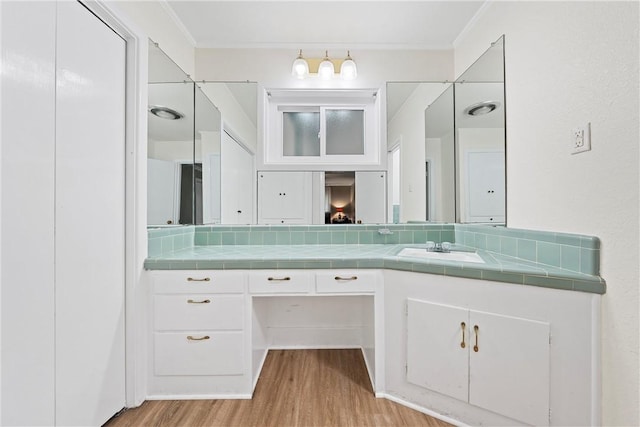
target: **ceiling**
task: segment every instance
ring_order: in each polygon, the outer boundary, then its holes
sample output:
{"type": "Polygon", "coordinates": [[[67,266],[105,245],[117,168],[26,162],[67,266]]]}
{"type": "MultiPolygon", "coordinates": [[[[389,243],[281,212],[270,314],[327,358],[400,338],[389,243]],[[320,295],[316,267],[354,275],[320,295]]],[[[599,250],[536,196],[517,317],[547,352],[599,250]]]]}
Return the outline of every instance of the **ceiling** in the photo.
{"type": "Polygon", "coordinates": [[[202,48],[311,48],[328,49],[341,47],[353,50],[360,49],[451,49],[455,40],[483,5],[485,1],[434,1],[373,1],[351,0],[343,1],[317,0],[279,1],[267,0],[255,1],[233,0],[167,0],[167,4],[197,47],[202,48]]]}

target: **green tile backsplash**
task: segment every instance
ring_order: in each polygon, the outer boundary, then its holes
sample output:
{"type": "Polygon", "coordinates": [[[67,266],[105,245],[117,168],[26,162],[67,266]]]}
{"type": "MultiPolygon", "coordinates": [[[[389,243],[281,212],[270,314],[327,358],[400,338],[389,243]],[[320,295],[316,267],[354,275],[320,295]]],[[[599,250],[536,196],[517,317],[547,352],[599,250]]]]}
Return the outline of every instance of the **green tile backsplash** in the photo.
{"type": "Polygon", "coordinates": [[[541,265],[555,267],[574,272],[597,276],[599,276],[600,242],[597,237],[572,234],[507,228],[498,226],[455,224],[455,242],[474,248],[533,262],[541,265]]]}
{"type": "MultiPolygon", "coordinates": [[[[168,253],[196,246],[243,245],[313,245],[423,244],[428,240],[439,242],[447,241],[468,247],[514,258],[514,262],[528,262],[533,271],[538,266],[548,266],[576,273],[599,276],[600,243],[597,237],[569,234],[506,228],[499,226],[455,224],[390,224],[382,226],[368,225],[313,225],[189,226],[148,229],[148,258],[157,258],[168,253]],[[392,234],[380,234],[380,229],[388,229],[392,234]]],[[[504,263],[502,267],[507,271],[509,263],[504,263]]],[[[500,273],[491,273],[496,277],[501,278],[500,273]]],[[[527,279],[535,285],[535,279],[527,279]]]]}
{"type": "Polygon", "coordinates": [[[195,226],[195,245],[301,245],[352,244],[422,244],[429,240],[437,242],[448,241],[453,242],[455,237],[455,226],[451,224],[391,224],[382,226],[356,225],[299,225],[289,225],[221,226],[195,226]],[[392,234],[379,234],[379,229],[389,229],[392,234]]]}

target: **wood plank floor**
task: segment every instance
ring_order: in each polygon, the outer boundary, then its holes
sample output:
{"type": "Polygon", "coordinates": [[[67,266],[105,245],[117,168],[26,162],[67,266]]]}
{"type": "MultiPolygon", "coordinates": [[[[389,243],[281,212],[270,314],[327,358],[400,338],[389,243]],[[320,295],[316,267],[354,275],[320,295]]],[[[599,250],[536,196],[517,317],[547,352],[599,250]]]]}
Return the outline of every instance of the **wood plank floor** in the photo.
{"type": "Polygon", "coordinates": [[[361,350],[271,350],[268,354],[252,400],[199,400],[177,401],[147,401],[141,407],[129,410],[107,423],[107,427],[148,426],[243,426],[341,426],[450,426],[444,422],[385,399],[375,399],[365,366],[361,350]]]}

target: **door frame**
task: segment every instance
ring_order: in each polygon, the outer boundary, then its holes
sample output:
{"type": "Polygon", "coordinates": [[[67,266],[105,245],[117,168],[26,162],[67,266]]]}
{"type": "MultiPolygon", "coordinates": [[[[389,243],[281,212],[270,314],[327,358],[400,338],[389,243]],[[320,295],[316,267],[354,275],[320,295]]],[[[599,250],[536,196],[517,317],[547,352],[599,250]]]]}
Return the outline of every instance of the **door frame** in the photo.
{"type": "Polygon", "coordinates": [[[146,123],[148,90],[148,38],[113,2],[100,0],[81,0],[83,5],[126,41],[126,68],[125,175],[125,346],[125,403],[127,407],[139,406],[146,398],[146,369],[147,337],[146,324],[147,312],[143,290],[148,286],[144,281],[143,266],[144,260],[147,256],[146,206],[147,200],[146,189],[147,127],[146,123]]]}

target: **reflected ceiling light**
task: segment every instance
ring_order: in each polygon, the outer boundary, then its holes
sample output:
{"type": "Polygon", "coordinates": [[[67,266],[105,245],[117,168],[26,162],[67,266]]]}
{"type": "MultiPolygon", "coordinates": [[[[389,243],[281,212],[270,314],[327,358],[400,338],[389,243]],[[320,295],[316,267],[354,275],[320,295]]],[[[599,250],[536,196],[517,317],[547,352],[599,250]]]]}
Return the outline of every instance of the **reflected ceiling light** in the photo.
{"type": "Polygon", "coordinates": [[[177,120],[183,118],[184,114],[170,108],[161,106],[149,106],[149,112],[157,117],[169,120],[177,120]]]}
{"type": "Polygon", "coordinates": [[[345,80],[354,80],[357,76],[357,69],[355,61],[350,56],[349,50],[345,59],[332,59],[328,57],[328,51],[325,51],[325,56],[322,58],[303,58],[301,49],[298,56],[294,61],[292,65],[292,76],[301,79],[314,75],[323,80],[330,80],[336,75],[336,69],[339,69],[340,77],[345,80]]]}
{"type": "Polygon", "coordinates": [[[357,68],[355,63],[350,56],[350,51],[348,50],[347,57],[341,65],[340,69],[340,73],[341,77],[345,80],[354,80],[357,76],[357,68]]]}
{"type": "Polygon", "coordinates": [[[477,116],[486,114],[490,113],[496,109],[500,107],[500,103],[497,101],[486,101],[471,105],[464,110],[464,114],[472,116],[477,116]]]}
{"type": "Polygon", "coordinates": [[[307,62],[302,55],[302,51],[300,48],[299,54],[297,58],[293,63],[292,68],[292,75],[298,79],[302,79],[306,78],[309,74],[309,66],[307,62]]]}
{"type": "Polygon", "coordinates": [[[325,51],[325,56],[322,61],[319,65],[318,70],[318,76],[323,80],[328,80],[332,78],[334,74],[335,70],[333,62],[329,59],[328,55],[328,51],[325,51]]]}

